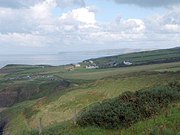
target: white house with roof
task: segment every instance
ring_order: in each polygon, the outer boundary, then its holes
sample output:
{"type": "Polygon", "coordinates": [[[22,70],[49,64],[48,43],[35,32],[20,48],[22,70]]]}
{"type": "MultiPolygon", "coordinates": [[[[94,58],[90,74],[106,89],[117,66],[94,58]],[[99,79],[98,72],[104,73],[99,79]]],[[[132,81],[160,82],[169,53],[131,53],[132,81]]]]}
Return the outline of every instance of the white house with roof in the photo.
{"type": "Polygon", "coordinates": [[[99,67],[100,66],[90,65],[85,67],[87,68],[85,69],[98,69],[99,67]]]}
{"type": "Polygon", "coordinates": [[[86,66],[86,69],[98,69],[100,67],[98,66],[94,63],[95,64],[92,64],[88,66],[86,66]]]}
{"type": "Polygon", "coordinates": [[[78,63],[74,64],[72,64],[76,67],[80,67],[82,66],[78,63]]]}
{"type": "Polygon", "coordinates": [[[92,64],[95,63],[91,60],[88,61],[92,64]]]}
{"type": "Polygon", "coordinates": [[[132,65],[132,62],[128,61],[125,61],[123,62],[124,64],[130,66],[128,65],[132,65]]]}

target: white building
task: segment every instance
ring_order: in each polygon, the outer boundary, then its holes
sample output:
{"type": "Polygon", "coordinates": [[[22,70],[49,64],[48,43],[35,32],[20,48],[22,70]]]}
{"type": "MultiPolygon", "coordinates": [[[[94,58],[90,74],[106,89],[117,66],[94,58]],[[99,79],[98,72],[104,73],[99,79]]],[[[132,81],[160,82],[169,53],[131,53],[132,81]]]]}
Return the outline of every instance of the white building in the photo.
{"type": "Polygon", "coordinates": [[[122,62],[126,65],[132,65],[132,63],[128,61],[127,61],[122,62]]]}
{"type": "Polygon", "coordinates": [[[82,66],[78,63],[73,65],[76,67],[78,67],[82,66]]]}
{"type": "Polygon", "coordinates": [[[95,65],[90,65],[85,67],[87,68],[85,69],[98,69],[100,67],[95,65]]]}

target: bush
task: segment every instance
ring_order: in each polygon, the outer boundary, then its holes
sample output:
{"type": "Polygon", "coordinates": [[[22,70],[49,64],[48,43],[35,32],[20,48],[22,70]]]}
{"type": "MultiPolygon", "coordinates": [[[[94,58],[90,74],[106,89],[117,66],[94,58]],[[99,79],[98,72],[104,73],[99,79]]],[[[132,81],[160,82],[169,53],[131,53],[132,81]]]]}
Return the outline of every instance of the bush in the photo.
{"type": "Polygon", "coordinates": [[[141,90],[134,92],[126,92],[122,93],[119,97],[114,97],[116,98],[106,100],[101,103],[96,103],[89,106],[85,108],[80,112],[78,116],[77,123],[82,126],[93,125],[95,125],[107,128],[117,128],[121,126],[126,127],[127,127],[140,120],[143,120],[152,116],[159,112],[163,107],[167,107],[170,102],[176,101],[180,99],[180,89],[179,85],[173,85],[173,87],[169,86],[158,87],[147,89],[141,90]]]}

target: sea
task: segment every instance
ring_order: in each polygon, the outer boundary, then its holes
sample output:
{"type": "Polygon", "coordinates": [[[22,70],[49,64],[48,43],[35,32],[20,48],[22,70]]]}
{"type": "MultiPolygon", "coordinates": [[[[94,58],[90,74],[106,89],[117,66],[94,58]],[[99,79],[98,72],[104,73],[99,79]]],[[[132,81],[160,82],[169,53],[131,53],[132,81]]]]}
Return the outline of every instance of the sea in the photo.
{"type": "Polygon", "coordinates": [[[61,54],[32,54],[10,55],[0,55],[0,69],[7,65],[8,64],[17,64],[34,65],[50,65],[55,66],[64,65],[68,64],[81,62],[85,60],[93,58],[97,58],[106,56],[110,56],[107,54],[79,54],[63,53],[61,54]]]}

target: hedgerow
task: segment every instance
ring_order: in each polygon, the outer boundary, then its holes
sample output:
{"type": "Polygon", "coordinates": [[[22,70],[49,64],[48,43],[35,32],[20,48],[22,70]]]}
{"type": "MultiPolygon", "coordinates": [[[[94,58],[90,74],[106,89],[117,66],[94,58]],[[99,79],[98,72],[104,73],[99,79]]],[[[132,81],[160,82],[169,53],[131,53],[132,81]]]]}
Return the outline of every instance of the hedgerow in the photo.
{"type": "Polygon", "coordinates": [[[169,83],[169,85],[160,87],[156,87],[148,89],[139,90],[135,92],[130,92],[128,91],[123,93],[119,96],[112,99],[105,100],[101,103],[96,103],[89,106],[85,108],[80,112],[77,120],[77,124],[83,126],[92,125],[99,126],[107,128],[119,128],[120,126],[127,127],[141,120],[147,119],[148,118],[159,113],[162,108],[166,107],[171,103],[175,101],[180,101],[180,87],[179,82],[172,82],[174,83],[169,83]]]}

